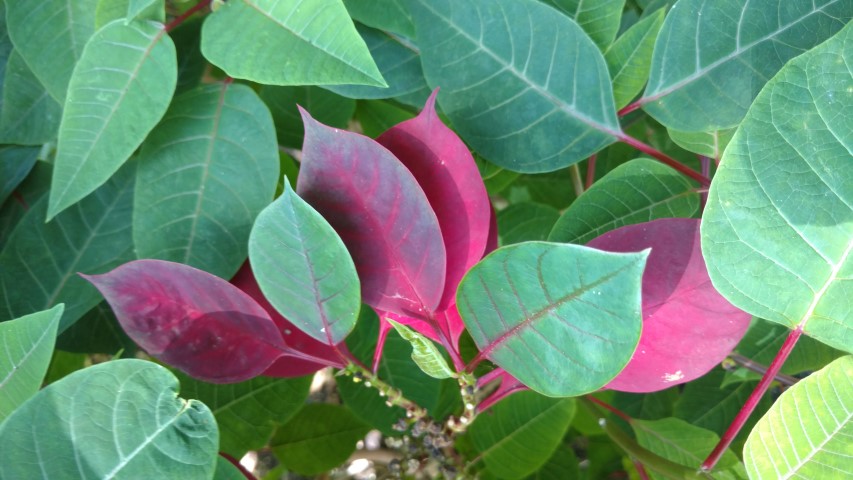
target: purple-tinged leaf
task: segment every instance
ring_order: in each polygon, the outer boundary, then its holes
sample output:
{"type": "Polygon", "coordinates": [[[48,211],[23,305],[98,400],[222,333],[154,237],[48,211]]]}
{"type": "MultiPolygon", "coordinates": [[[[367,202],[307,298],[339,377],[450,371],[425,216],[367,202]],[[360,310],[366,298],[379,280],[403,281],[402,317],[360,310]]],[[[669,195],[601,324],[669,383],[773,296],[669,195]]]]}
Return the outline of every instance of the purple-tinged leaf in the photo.
{"type": "Polygon", "coordinates": [[[418,318],[428,318],[438,307],[445,286],[446,253],[438,221],[424,193],[411,173],[385,148],[365,136],[328,127],[312,119],[308,113],[302,110],[305,132],[302,163],[297,184],[297,193],[316,209],[337,231],[352,256],[361,281],[364,302],[377,309],[418,318]]]}
{"type": "Polygon", "coordinates": [[[110,272],[100,275],[81,275],[97,287],[112,307],[121,325],[128,335],[150,354],[198,379],[214,383],[225,383],[243,381],[259,375],[284,353],[286,348],[278,329],[265,310],[247,295],[226,281],[200,270],[181,264],[158,260],[137,260],[120,266],[110,272]]]}
{"type": "Polygon", "coordinates": [[[667,218],[623,227],[593,239],[587,246],[614,252],[630,252],[651,248],[643,278],[643,330],[639,345],[627,366],[606,388],[630,392],[650,392],[660,390],[701,377],[726,357],[744,336],[752,316],[733,306],[718,293],[712,285],[701,253],[699,233],[700,219],[667,218]]]}
{"type": "Polygon", "coordinates": [[[289,378],[311,374],[325,367],[330,366],[343,369],[347,363],[341,355],[348,355],[344,342],[334,347],[318,341],[303,332],[278,313],[263,295],[248,262],[246,262],[232,279],[231,283],[256,301],[268,314],[275,324],[286,346],[286,352],[262,373],[266,376],[289,378]]]}
{"type": "Polygon", "coordinates": [[[465,272],[482,258],[489,232],[489,197],[472,155],[456,134],[442,123],[435,111],[436,89],[428,99],[421,113],[416,117],[393,127],[377,138],[377,142],[389,149],[410,171],[423,189],[440,225],[447,256],[447,271],[444,291],[438,310],[445,310],[453,301],[458,284],[465,272]]]}

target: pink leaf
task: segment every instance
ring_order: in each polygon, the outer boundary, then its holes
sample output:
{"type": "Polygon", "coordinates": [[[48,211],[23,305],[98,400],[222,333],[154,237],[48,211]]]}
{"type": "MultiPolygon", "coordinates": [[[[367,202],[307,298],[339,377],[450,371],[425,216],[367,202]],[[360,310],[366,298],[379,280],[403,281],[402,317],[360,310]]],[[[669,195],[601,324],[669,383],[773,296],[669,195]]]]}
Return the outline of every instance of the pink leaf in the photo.
{"type": "Polygon", "coordinates": [[[338,344],[337,349],[318,341],[304,333],[277,312],[262,294],[248,262],[246,262],[232,279],[231,283],[255,300],[271,317],[284,340],[287,350],[285,354],[264,371],[263,375],[274,377],[296,377],[313,373],[327,366],[342,368],[346,367],[346,362],[341,355],[348,355],[344,343],[338,344]]]}
{"type": "Polygon", "coordinates": [[[517,379],[503,369],[499,367],[480,378],[477,383],[478,388],[482,388],[486,385],[497,380],[499,382],[499,386],[485,398],[478,403],[477,408],[477,412],[483,412],[511,394],[520,391],[529,389],[517,379]]]}
{"type": "Polygon", "coordinates": [[[489,232],[490,201],[478,169],[470,152],[456,134],[441,122],[435,111],[435,100],[439,90],[435,90],[427,101],[423,110],[417,117],[394,126],[377,138],[377,142],[389,149],[409,170],[423,189],[438,219],[447,255],[447,272],[443,295],[438,310],[444,310],[453,302],[458,284],[465,272],[482,258],[489,232]]]}
{"type": "Polygon", "coordinates": [[[302,163],[296,191],[327,220],[339,234],[353,258],[361,281],[364,302],[377,309],[416,318],[428,319],[438,306],[445,286],[446,254],[438,221],[424,193],[411,173],[386,149],[374,141],[361,135],[328,127],[314,120],[301,109],[305,128],[302,163]]]}
{"type": "Polygon", "coordinates": [[[239,382],[259,375],[284,353],[285,345],[275,325],[266,312],[250,297],[224,280],[200,270],[181,264],[158,260],[139,260],[124,264],[103,275],[80,275],[100,290],[113,309],[125,332],[142,348],[150,354],[198,379],[215,383],[239,382]]]}
{"type": "Polygon", "coordinates": [[[642,281],[643,330],[638,347],[625,369],[604,388],[637,393],[657,391],[692,380],[705,374],[729,354],[746,332],[751,316],[733,306],[718,293],[712,285],[701,252],[698,219],[669,218],[620,228],[593,239],[587,246],[613,252],[632,252],[651,247],[642,281]]]}

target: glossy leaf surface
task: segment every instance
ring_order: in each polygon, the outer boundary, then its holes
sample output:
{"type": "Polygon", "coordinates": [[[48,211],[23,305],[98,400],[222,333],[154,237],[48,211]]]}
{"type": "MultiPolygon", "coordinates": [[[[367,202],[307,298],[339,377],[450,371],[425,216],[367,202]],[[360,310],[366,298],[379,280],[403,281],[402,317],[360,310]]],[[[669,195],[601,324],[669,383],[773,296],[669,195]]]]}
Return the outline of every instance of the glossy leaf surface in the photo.
{"type": "Polygon", "coordinates": [[[363,41],[356,30],[340,0],[320,0],[281,2],[273,0],[236,0],[225,3],[205,21],[202,31],[202,52],[207,59],[233,77],[271,85],[314,85],[347,83],[380,86],[386,85],[363,41]],[[236,36],[232,32],[243,32],[236,36]]]}
{"type": "Polygon", "coordinates": [[[698,210],[699,197],[689,182],[674,170],[650,159],[641,158],[633,160],[614,169],[597,182],[574,202],[569,207],[558,220],[549,236],[549,240],[562,242],[583,244],[608,231],[627,225],[645,222],[664,217],[690,217],[698,210]]]}
{"type": "Polygon", "coordinates": [[[408,169],[422,188],[438,220],[447,256],[447,268],[444,291],[438,309],[445,310],[453,300],[458,284],[465,272],[482,258],[489,231],[489,198],[473,158],[465,145],[456,134],[442,123],[435,110],[435,99],[439,91],[435,91],[427,101],[422,112],[415,118],[396,125],[377,138],[377,142],[390,150],[408,169]]]}
{"type": "Polygon", "coordinates": [[[607,253],[585,247],[541,242],[528,242],[498,249],[470,270],[461,284],[456,298],[459,311],[482,356],[490,359],[532,389],[549,396],[573,396],[597,390],[617,375],[628,361],[640,337],[641,325],[640,283],[647,252],[628,254],[607,253]]]}
{"type": "Polygon", "coordinates": [[[68,99],[64,107],[59,133],[48,212],[49,219],[84,197],[106,181],[135,151],[165,113],[175,88],[177,72],[175,47],[161,25],[153,22],[134,22],[129,24],[119,19],[100,29],[89,41],[74,71],[68,87],[68,99]]]}
{"type": "Polygon", "coordinates": [[[242,381],[260,374],[282,355],[286,348],[278,329],[264,310],[246,294],[222,279],[185,265],[158,260],[138,260],[123,265],[106,274],[83,276],[98,288],[113,308],[120,323],[128,335],[150,354],[198,379],[216,383],[226,383],[242,381]]]}
{"type": "Polygon", "coordinates": [[[163,367],[150,362],[130,359],[106,362],[75,372],[44,389],[0,425],[0,439],[5,447],[0,452],[0,478],[30,478],[167,478],[200,479],[211,478],[214,472],[219,438],[215,421],[209,409],[199,401],[178,398],[179,385],[176,378],[163,367]]]}
{"type": "Polygon", "coordinates": [[[439,223],[416,179],[389,151],[366,137],[324,126],[303,112],[306,133],[301,167],[297,185],[297,193],[327,219],[343,240],[354,260],[362,285],[363,301],[377,309],[420,318],[436,310],[443,294],[445,282],[446,254],[439,223]]]}
{"type": "Polygon", "coordinates": [[[605,52],[605,59],[612,79],[614,96],[616,108],[621,108],[629,104],[631,100],[638,95],[649,78],[650,63],[656,39],[664,20],[664,10],[659,10],[634,25],[618,38],[605,52]]]}
{"type": "Polygon", "coordinates": [[[812,2],[725,0],[721,1],[681,0],[669,13],[656,43],[648,85],[643,95],[644,110],[668,127],[686,131],[701,131],[733,127],[740,121],[765,82],[777,72],[788,60],[821,43],[838,31],[853,17],[853,0],[820,0],[812,2]]]}
{"type": "Polygon", "coordinates": [[[49,365],[59,322],[65,305],[59,304],[51,309],[24,316],[14,320],[0,323],[0,348],[3,354],[0,358],[0,424],[17,408],[23,404],[39,390],[49,365]]]}
{"type": "Polygon", "coordinates": [[[744,449],[744,459],[750,479],[769,478],[843,478],[853,475],[853,467],[850,462],[853,425],[853,356],[844,356],[785,391],[751,432],[744,449]]]}
{"type": "Polygon", "coordinates": [[[410,3],[427,82],[432,87],[439,86],[444,90],[439,103],[463,139],[492,162],[511,170],[529,173],[551,171],[577,162],[614,141],[619,129],[607,67],[599,50],[582,29],[567,17],[555,14],[552,8],[532,0],[476,0],[461,2],[446,0],[417,0],[410,3]]]}
{"type": "Polygon", "coordinates": [[[251,227],[257,215],[273,198],[279,172],[277,145],[272,119],[266,107],[248,86],[235,84],[217,84],[203,86],[176,97],[163,119],[146,140],[141,151],[134,204],[134,242],[140,258],[154,258],[184,263],[224,278],[232,277],[248,255],[247,244],[251,227]]]}
{"type": "Polygon", "coordinates": [[[361,305],[361,292],[355,266],[344,244],[328,222],[315,210],[303,200],[286,183],[284,193],[274,202],[262,211],[253,227],[249,241],[249,251],[255,277],[266,297],[275,308],[301,330],[320,342],[332,345],[342,342],[355,325],[361,305]]]}
{"type": "Polygon", "coordinates": [[[438,348],[428,339],[414,330],[396,322],[388,320],[401,337],[411,344],[412,348],[412,359],[424,373],[434,378],[442,379],[454,377],[455,373],[449,366],[438,348]]]}
{"type": "Polygon", "coordinates": [[[627,226],[607,233],[589,242],[588,246],[611,252],[630,252],[651,249],[643,276],[643,332],[632,359],[625,368],[607,387],[616,390],[634,392],[650,392],[664,389],[702,376],[723,360],[735,347],[749,327],[751,315],[735,308],[713,288],[701,252],[699,229],[700,221],[696,219],[660,219],[651,222],[627,226]]]}
{"type": "Polygon", "coordinates": [[[534,472],[546,462],[559,444],[570,424],[575,412],[575,403],[573,399],[551,399],[532,392],[522,392],[513,395],[478,417],[469,430],[472,442],[484,461],[488,470],[499,478],[508,479],[520,479],[534,472]]]}
{"type": "Polygon", "coordinates": [[[754,315],[793,328],[799,325],[805,333],[829,345],[849,352],[853,351],[853,287],[849,281],[853,274],[853,171],[850,167],[850,154],[853,143],[853,120],[846,113],[853,110],[853,78],[849,66],[853,61],[853,28],[849,25],[831,40],[792,61],[769,83],[758,97],[728,147],[710,190],[702,227],[703,250],[712,280],[719,291],[738,307],[754,315]]]}

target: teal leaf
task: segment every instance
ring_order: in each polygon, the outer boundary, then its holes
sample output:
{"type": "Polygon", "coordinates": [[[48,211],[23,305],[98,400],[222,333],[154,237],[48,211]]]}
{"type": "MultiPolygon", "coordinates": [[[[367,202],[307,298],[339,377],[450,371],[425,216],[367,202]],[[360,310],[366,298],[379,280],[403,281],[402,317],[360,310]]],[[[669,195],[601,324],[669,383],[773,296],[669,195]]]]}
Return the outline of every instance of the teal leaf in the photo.
{"type": "Polygon", "coordinates": [[[844,356],[785,391],[750,433],[744,449],[744,459],[750,479],[771,478],[848,478],[853,476],[853,464],[849,461],[853,453],[853,413],[853,356],[844,356]]]}
{"type": "Polygon", "coordinates": [[[57,134],[62,109],[38,81],[17,51],[12,51],[7,62],[2,92],[2,112],[0,112],[0,143],[10,143],[20,145],[41,145],[54,139],[57,134]]]}
{"type": "Polygon", "coordinates": [[[128,6],[131,0],[98,0],[95,12],[95,22],[96,30],[115,20],[121,19],[125,19],[128,11],[128,6]]]}
{"type": "Polygon", "coordinates": [[[486,413],[478,416],[469,429],[470,437],[475,448],[483,458],[488,471],[503,479],[520,479],[534,472],[545,464],[559,445],[569,426],[575,413],[576,408],[574,399],[555,399],[544,397],[533,392],[523,391],[512,395],[497,404],[486,413]]]}
{"type": "Polygon", "coordinates": [[[160,24],[149,22],[135,22],[127,25],[122,21],[115,21],[102,28],[90,39],[72,76],[60,127],[48,212],[48,220],[90,193],[112,176],[137,148],[165,113],[175,88],[177,71],[174,45],[160,24]]]}
{"type": "Polygon", "coordinates": [[[217,84],[203,86],[176,97],[163,119],[145,141],[141,150],[134,203],[133,228],[134,243],[140,258],[155,258],[183,263],[227,279],[234,275],[248,254],[247,244],[252,224],[258,214],[272,200],[278,180],[279,161],[272,119],[266,107],[248,86],[236,84],[217,84]]]}
{"type": "Polygon", "coordinates": [[[655,41],[663,23],[664,17],[664,11],[659,9],[655,13],[639,21],[618,38],[605,52],[605,59],[612,79],[614,96],[616,108],[621,108],[625,106],[639,94],[648,79],[655,41]]]}
{"type": "Polygon", "coordinates": [[[723,153],[735,132],[734,128],[730,129],[706,131],[702,132],[686,132],[670,129],[668,131],[670,138],[679,146],[689,151],[714,159],[719,163],[723,153]]]}
{"type": "Polygon", "coordinates": [[[439,103],[462,138],[487,159],[507,169],[528,173],[552,171],[579,161],[613,142],[621,131],[617,119],[608,70],[600,51],[579,26],[566,16],[556,14],[552,8],[533,0],[474,0],[462,2],[447,0],[414,0],[410,2],[427,83],[432,87],[441,87],[439,103]]]}
{"type": "Polygon", "coordinates": [[[249,254],[254,274],[264,295],[275,308],[295,326],[313,338],[328,345],[338,345],[354,328],[361,306],[361,289],[355,265],[344,243],[329,223],[286,183],[284,194],[259,214],[249,238],[249,254]]]}
{"type": "Polygon", "coordinates": [[[648,159],[640,158],[628,162],[609,172],[569,206],[554,226],[548,239],[552,241],[583,244],[604,233],[626,225],[647,222],[658,218],[679,217],[691,217],[699,208],[699,197],[692,185],[677,172],[669,167],[648,159]]]}
{"type": "Polygon", "coordinates": [[[341,0],[320,0],[280,2],[275,0],[234,0],[226,3],[206,20],[202,29],[202,52],[207,59],[233,77],[271,85],[305,85],[352,84],[387,86],[371,57],[366,45],[357,32],[341,0]]]}
{"type": "Polygon", "coordinates": [[[215,470],[218,442],[218,431],[212,414],[204,404],[195,400],[185,400],[177,396],[179,387],[177,379],[164,367],[142,360],[128,359],[102,363],[73,373],[42,390],[0,424],[0,441],[4,446],[0,453],[0,478],[16,479],[127,478],[162,478],[201,479],[211,478],[215,470]]]}
{"type": "Polygon", "coordinates": [[[467,328],[483,357],[490,359],[530,388],[548,396],[575,396],[597,390],[615,377],[626,365],[638,343],[642,326],[640,288],[642,274],[648,252],[625,254],[608,253],[576,245],[539,242],[528,242],[498,249],[472,268],[463,279],[457,292],[457,306],[467,328]]]}
{"type": "Polygon", "coordinates": [[[34,395],[39,390],[50,363],[58,325],[65,305],[59,304],[51,309],[24,316],[14,320],[0,323],[0,343],[2,350],[0,357],[0,424],[17,408],[34,395]]]}
{"type": "Polygon", "coordinates": [[[446,360],[439,350],[432,341],[415,331],[401,324],[389,319],[386,320],[391,324],[401,337],[411,344],[413,350],[411,358],[423,372],[436,379],[452,378],[456,376],[455,372],[449,367],[446,360]]]}
{"type": "Polygon", "coordinates": [[[85,45],[95,31],[95,13],[98,0],[49,0],[34,2],[27,0],[6,0],[6,21],[10,37],[17,50],[35,75],[56,101],[64,102],[72,71],[82,55],[85,45]]]}
{"type": "Polygon", "coordinates": [[[724,0],[718,1],[696,0],[680,0],[667,16],[655,46],[648,85],[640,101],[648,113],[667,127],[685,131],[703,131],[729,128],[737,125],[762,87],[788,60],[820,44],[842,28],[853,16],[853,0],[818,0],[811,2],[724,0]]]}
{"type": "Polygon", "coordinates": [[[0,319],[10,319],[54,306],[59,303],[65,303],[65,310],[58,331],[63,331],[100,302],[102,296],[87,282],[77,276],[77,272],[104,273],[134,258],[131,231],[131,219],[135,164],[129,164],[92,194],[48,223],[43,223],[48,199],[43,197],[31,206],[17,225],[0,253],[0,319]]]}
{"type": "Polygon", "coordinates": [[[560,217],[560,212],[552,206],[531,202],[513,203],[497,213],[497,222],[500,245],[508,245],[528,241],[541,241],[546,240],[555,223],[560,217]]]}
{"type": "Polygon", "coordinates": [[[369,1],[359,0],[342,0],[348,12],[353,19],[363,24],[376,29],[398,33],[410,38],[414,37],[415,30],[408,12],[403,3],[407,0],[373,0],[369,1]]]}
{"type": "Polygon", "coordinates": [[[260,90],[260,96],[270,109],[274,120],[279,143],[285,146],[298,149],[302,147],[304,132],[302,120],[297,105],[309,110],[315,119],[326,125],[342,129],[346,128],[356,109],[356,102],[320,87],[310,86],[263,86],[260,90]]]}
{"type": "Polygon", "coordinates": [[[853,77],[849,65],[853,64],[853,26],[849,25],[831,40],[792,61],[773,78],[759,95],[727,148],[711,187],[702,224],[702,248],[714,286],[733,304],[755,316],[793,328],[800,328],[807,334],[833,347],[853,352],[853,245],[853,169],[849,168],[853,144],[853,120],[847,113],[853,110],[853,77]]]}
{"type": "MultiPolygon", "coordinates": [[[[39,149],[32,147],[21,147],[13,145],[0,146],[0,205],[3,205],[8,197],[12,194],[21,182],[25,179],[36,163],[39,149]]],[[[0,250],[2,250],[2,242],[0,242],[0,250]]]]}
{"type": "Polygon", "coordinates": [[[619,29],[621,17],[625,4],[625,0],[600,0],[592,2],[581,0],[542,0],[554,6],[577,22],[603,52],[613,43],[619,29]]]}
{"type": "Polygon", "coordinates": [[[356,442],[364,437],[370,427],[353,416],[351,412],[342,406],[327,404],[308,404],[296,416],[278,430],[270,442],[270,447],[282,463],[290,470],[303,475],[316,475],[342,464],[355,450],[356,442]]]}
{"type": "Polygon", "coordinates": [[[161,23],[165,21],[165,0],[128,0],[126,15],[128,22],[135,20],[149,20],[161,23]]]}

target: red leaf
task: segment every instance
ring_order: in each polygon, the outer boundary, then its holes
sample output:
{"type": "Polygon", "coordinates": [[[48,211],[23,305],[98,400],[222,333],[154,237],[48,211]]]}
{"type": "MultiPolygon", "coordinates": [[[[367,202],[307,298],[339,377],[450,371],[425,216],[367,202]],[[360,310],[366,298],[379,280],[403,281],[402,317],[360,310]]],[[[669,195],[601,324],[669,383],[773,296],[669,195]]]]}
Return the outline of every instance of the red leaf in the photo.
{"type": "Polygon", "coordinates": [[[416,318],[429,318],[439,305],[445,286],[446,255],[438,221],[424,193],[410,172],[386,149],[374,141],[361,135],[328,127],[314,120],[301,109],[305,128],[302,163],[298,177],[297,192],[327,220],[339,234],[353,257],[361,281],[364,302],[377,309],[416,318]]]}
{"type": "Polygon", "coordinates": [[[447,272],[443,295],[438,310],[444,310],[453,302],[458,284],[465,272],[482,258],[489,233],[490,203],[486,189],[473,158],[466,146],[455,133],[442,123],[435,111],[436,89],[428,99],[423,110],[417,117],[394,126],[377,138],[377,142],[389,149],[409,170],[423,189],[438,219],[447,255],[447,272]]]}
{"type": "Polygon", "coordinates": [[[638,347],[625,369],[604,388],[640,393],[656,391],[687,382],[705,374],[728,355],[744,335],[750,322],[751,316],[733,306],[718,293],[712,285],[701,252],[698,219],[667,218],[641,224],[626,226],[607,233],[589,242],[588,246],[612,252],[632,252],[651,247],[642,282],[643,306],[643,330],[638,347]]]}
{"type": "Polygon", "coordinates": [[[285,352],[286,348],[276,326],[264,310],[247,295],[224,280],[203,271],[181,264],[158,260],[139,260],[127,263],[103,275],[81,275],[99,289],[111,306],[124,330],[136,343],[150,354],[198,379],[214,383],[238,382],[258,376],[285,352]]]}
{"type": "Polygon", "coordinates": [[[297,377],[313,373],[327,366],[339,368],[344,368],[347,364],[340,356],[348,354],[344,343],[339,344],[336,349],[307,335],[278,313],[263,295],[254,277],[249,262],[246,262],[231,280],[232,284],[254,299],[268,314],[275,323],[284,340],[288,352],[264,371],[263,375],[274,377],[297,377]]]}

